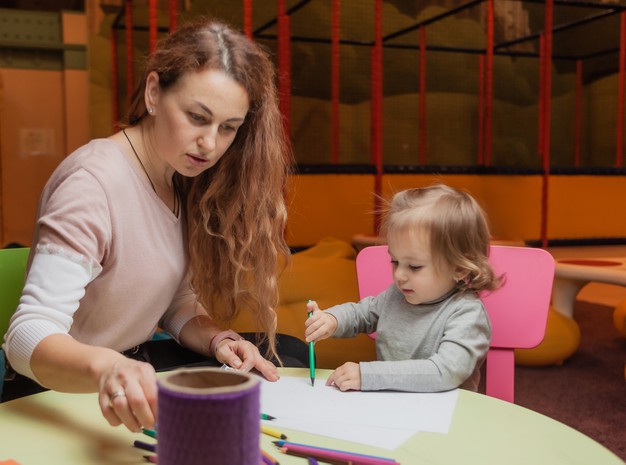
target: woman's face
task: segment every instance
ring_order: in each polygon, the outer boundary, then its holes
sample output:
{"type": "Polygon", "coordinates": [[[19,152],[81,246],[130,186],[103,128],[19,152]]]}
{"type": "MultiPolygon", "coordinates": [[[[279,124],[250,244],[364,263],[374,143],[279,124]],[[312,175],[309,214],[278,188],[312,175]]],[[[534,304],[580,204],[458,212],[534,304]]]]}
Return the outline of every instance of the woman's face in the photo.
{"type": "Polygon", "coordinates": [[[154,107],[154,131],[150,140],[152,145],[151,149],[167,164],[166,171],[175,171],[184,176],[193,177],[214,166],[224,154],[234,140],[238,130],[243,123],[249,108],[249,99],[245,89],[221,70],[204,70],[185,74],[171,87],[165,91],[158,87],[158,76],[154,73],[148,79],[147,93],[149,107],[154,107]],[[154,104],[150,106],[150,99],[154,104]]]}

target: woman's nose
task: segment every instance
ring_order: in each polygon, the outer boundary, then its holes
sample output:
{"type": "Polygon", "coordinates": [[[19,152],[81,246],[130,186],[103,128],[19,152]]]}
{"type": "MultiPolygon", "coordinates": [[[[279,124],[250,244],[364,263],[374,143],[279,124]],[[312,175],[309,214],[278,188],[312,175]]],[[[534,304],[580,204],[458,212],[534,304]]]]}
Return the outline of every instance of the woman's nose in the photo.
{"type": "Polygon", "coordinates": [[[207,131],[199,137],[197,142],[199,147],[208,152],[213,151],[216,145],[215,139],[215,135],[214,131],[207,131]]]}

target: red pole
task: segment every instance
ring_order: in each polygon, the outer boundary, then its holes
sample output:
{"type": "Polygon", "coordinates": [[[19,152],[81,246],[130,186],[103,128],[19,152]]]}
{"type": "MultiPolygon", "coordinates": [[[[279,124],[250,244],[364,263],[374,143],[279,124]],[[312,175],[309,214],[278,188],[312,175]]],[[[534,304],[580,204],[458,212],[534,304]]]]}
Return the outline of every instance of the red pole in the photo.
{"type": "Polygon", "coordinates": [[[125,0],[125,20],[126,54],[126,64],[127,74],[126,78],[127,90],[127,101],[129,106],[134,86],[133,56],[133,30],[132,7],[132,0],[125,0]]]}
{"type": "Polygon", "coordinates": [[[335,164],[339,163],[340,155],[340,0],[333,0],[332,4],[331,21],[331,117],[331,138],[332,142],[331,151],[331,162],[335,164]]]}
{"type": "Polygon", "coordinates": [[[244,16],[244,32],[248,38],[252,39],[253,35],[252,26],[252,0],[243,0],[244,16]]]}
{"type": "Polygon", "coordinates": [[[580,156],[581,134],[582,104],[582,72],[583,68],[581,59],[576,61],[576,86],[575,105],[574,138],[574,164],[576,167],[580,166],[580,156]]]}
{"type": "Polygon", "coordinates": [[[152,55],[155,48],[157,39],[158,29],[158,19],[157,4],[157,0],[149,0],[149,50],[152,55]]]}
{"type": "Polygon", "coordinates": [[[113,130],[116,131],[119,118],[119,107],[118,100],[119,96],[118,91],[118,79],[117,72],[118,74],[117,57],[117,45],[115,33],[115,29],[112,29],[111,34],[111,59],[112,81],[112,106],[113,130]]]}
{"type": "Polygon", "coordinates": [[[286,12],[285,0],[277,0],[278,26],[278,61],[280,106],[283,117],[285,132],[288,142],[291,138],[291,131],[290,127],[291,115],[291,62],[290,39],[290,19],[286,12]]]}
{"type": "Polygon", "coordinates": [[[419,58],[420,68],[419,78],[420,88],[419,113],[419,162],[422,166],[426,161],[426,139],[427,135],[426,130],[426,46],[426,31],[424,26],[421,26],[419,30],[420,36],[420,54],[419,58]]]}
{"type": "Polygon", "coordinates": [[[178,20],[179,16],[178,5],[178,0],[169,0],[169,29],[170,33],[175,32],[178,28],[178,20]]]}
{"type": "Polygon", "coordinates": [[[382,163],[382,121],[383,115],[382,54],[382,0],[375,0],[374,9],[374,38],[374,45],[372,49],[371,66],[372,93],[371,114],[371,156],[376,169],[375,183],[374,212],[374,222],[375,234],[378,235],[380,231],[381,219],[381,205],[380,198],[382,191],[382,176],[383,172],[382,163]]]}
{"type": "Polygon", "coordinates": [[[617,106],[616,148],[615,167],[622,167],[623,157],[623,139],[624,117],[624,85],[626,62],[626,13],[622,12],[620,15],[620,43],[619,66],[618,91],[617,106]]]}
{"type": "Polygon", "coordinates": [[[546,25],[545,48],[544,87],[545,85],[544,94],[544,147],[543,168],[548,173],[550,166],[550,152],[551,112],[551,75],[552,53],[552,36],[553,0],[547,0],[545,18],[546,25]]]}
{"type": "Polygon", "coordinates": [[[545,39],[544,94],[544,106],[543,157],[542,208],[541,240],[543,247],[547,247],[548,243],[547,235],[549,205],[548,204],[550,164],[550,140],[551,118],[551,77],[553,22],[553,0],[546,0],[545,9],[545,39]]]}
{"type": "Polygon", "coordinates": [[[485,150],[484,159],[484,163],[487,167],[491,164],[492,144],[492,113],[493,81],[493,61],[494,39],[494,5],[493,0],[487,0],[487,38],[486,53],[485,98],[485,131],[484,146],[485,150]]]}
{"type": "Polygon", "coordinates": [[[542,162],[543,158],[543,154],[544,148],[543,144],[544,138],[544,118],[545,114],[544,110],[545,98],[544,94],[545,92],[545,34],[540,34],[539,51],[539,92],[538,115],[538,128],[537,151],[539,157],[542,162]]]}

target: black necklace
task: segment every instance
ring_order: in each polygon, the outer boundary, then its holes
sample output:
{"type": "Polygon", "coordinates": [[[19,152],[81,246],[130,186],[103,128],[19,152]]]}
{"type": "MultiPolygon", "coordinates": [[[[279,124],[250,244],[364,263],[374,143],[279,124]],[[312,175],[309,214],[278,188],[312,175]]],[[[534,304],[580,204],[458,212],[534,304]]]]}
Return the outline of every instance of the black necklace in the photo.
{"type": "MultiPolygon", "coordinates": [[[[158,194],[149,174],[142,161],[138,154],[124,129],[122,131],[140,165],[149,181],[150,185],[157,196],[158,194]]],[[[178,218],[179,210],[178,197],[176,194],[176,190],[172,187],[173,197],[173,203],[174,207],[173,212],[178,218]]]]}

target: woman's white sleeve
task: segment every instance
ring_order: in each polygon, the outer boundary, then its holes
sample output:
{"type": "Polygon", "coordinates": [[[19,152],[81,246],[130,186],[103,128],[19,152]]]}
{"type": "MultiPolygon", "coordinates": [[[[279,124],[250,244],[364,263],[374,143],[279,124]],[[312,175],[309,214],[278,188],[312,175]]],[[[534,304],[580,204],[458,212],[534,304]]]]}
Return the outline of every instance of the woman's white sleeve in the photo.
{"type": "Polygon", "coordinates": [[[205,310],[197,302],[196,296],[191,288],[189,274],[187,274],[180,284],[178,291],[167,311],[161,319],[160,326],[164,329],[178,342],[180,342],[179,335],[182,328],[188,321],[202,314],[206,315],[205,310]]]}
{"type": "Polygon", "coordinates": [[[93,270],[78,256],[71,255],[61,250],[38,248],[34,256],[27,276],[25,286],[17,310],[11,319],[3,347],[10,363],[14,370],[33,379],[36,379],[30,367],[30,359],[35,348],[43,339],[52,334],[68,334],[73,321],[73,315],[78,308],[79,302],[85,293],[85,287],[102,270],[93,270]]]}

